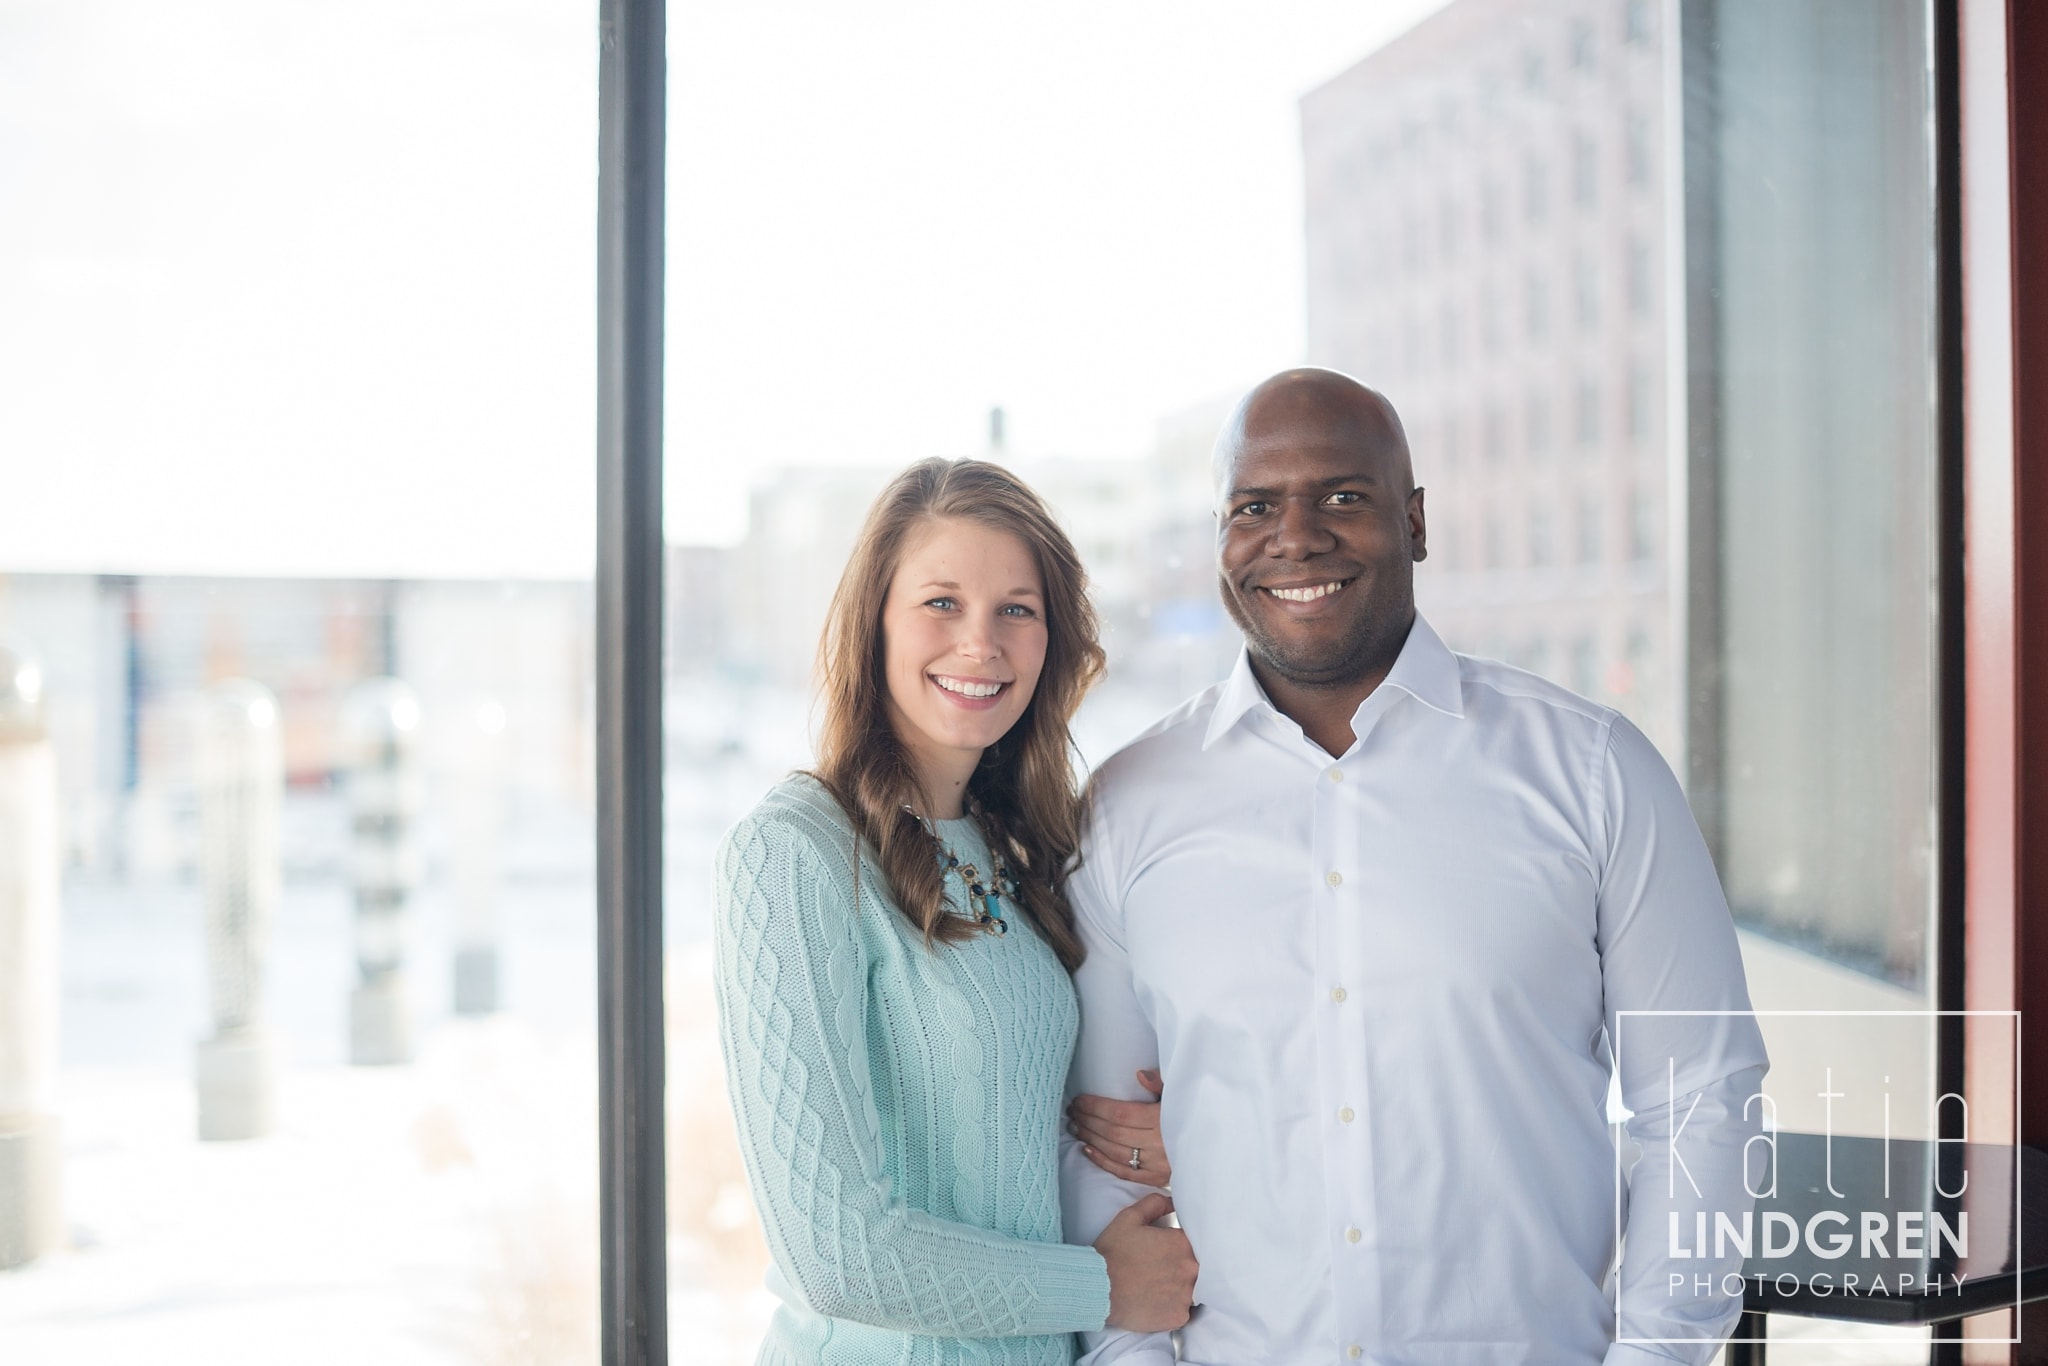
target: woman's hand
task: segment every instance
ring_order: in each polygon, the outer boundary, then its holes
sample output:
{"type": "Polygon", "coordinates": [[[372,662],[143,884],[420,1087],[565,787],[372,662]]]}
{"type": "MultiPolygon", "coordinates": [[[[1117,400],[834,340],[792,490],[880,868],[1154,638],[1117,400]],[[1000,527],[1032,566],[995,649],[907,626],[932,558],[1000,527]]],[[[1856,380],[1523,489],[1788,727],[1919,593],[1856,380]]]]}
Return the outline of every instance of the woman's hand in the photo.
{"type": "Polygon", "coordinates": [[[1186,1235],[1179,1228],[1155,1227],[1153,1223],[1174,1209],[1170,1197],[1154,1193],[1141,1198],[1116,1215],[1093,1244],[1106,1261],[1111,1286],[1107,1327],[1142,1333],[1171,1331],[1184,1325],[1189,1318],[1198,1267],[1186,1235]]]}
{"type": "MultiPolygon", "coordinates": [[[[1082,1095],[1069,1104],[1067,1111],[1069,1131],[1082,1141],[1084,1155],[1102,1170],[1126,1180],[1163,1188],[1170,1183],[1171,1166],[1161,1139],[1158,1102],[1118,1101],[1100,1096],[1082,1095]],[[1139,1164],[1135,1168],[1130,1165],[1133,1149],[1138,1152],[1139,1164]]],[[[1163,1094],[1163,1082],[1158,1072],[1144,1069],[1136,1074],[1141,1085],[1156,1097],[1163,1094]]]]}

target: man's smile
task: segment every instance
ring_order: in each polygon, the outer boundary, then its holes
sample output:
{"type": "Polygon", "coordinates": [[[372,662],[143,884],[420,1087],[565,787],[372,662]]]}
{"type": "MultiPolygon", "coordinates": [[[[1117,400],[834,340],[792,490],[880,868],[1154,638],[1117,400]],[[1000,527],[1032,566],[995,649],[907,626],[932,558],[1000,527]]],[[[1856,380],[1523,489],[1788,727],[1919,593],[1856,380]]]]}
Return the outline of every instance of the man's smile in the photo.
{"type": "Polygon", "coordinates": [[[1337,593],[1355,581],[1355,578],[1329,579],[1286,585],[1261,585],[1258,590],[1282,601],[1301,603],[1309,603],[1319,601],[1337,593]]]}

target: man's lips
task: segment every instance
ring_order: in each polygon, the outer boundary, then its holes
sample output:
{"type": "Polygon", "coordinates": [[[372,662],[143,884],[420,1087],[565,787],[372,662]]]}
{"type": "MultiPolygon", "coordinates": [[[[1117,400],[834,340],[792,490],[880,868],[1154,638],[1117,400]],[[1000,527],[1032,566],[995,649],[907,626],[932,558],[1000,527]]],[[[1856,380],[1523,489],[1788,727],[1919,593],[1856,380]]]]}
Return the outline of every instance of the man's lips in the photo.
{"type": "Polygon", "coordinates": [[[1340,593],[1356,580],[1354,576],[1350,578],[1324,578],[1283,583],[1258,585],[1255,590],[1280,602],[1303,606],[1320,603],[1340,593]]]}

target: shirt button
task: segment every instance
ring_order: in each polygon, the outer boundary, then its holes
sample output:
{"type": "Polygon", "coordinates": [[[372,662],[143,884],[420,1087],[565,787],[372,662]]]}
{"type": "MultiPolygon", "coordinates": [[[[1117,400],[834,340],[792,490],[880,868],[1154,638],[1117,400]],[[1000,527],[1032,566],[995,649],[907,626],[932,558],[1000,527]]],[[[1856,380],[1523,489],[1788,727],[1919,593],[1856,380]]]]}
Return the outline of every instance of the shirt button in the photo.
{"type": "Polygon", "coordinates": [[[1326,770],[1326,775],[1331,783],[1341,783],[1343,780],[1343,772],[1340,767],[1333,766],[1326,770]]]}
{"type": "Polygon", "coordinates": [[[1355,1111],[1349,1106],[1341,1108],[1338,1112],[1338,1117],[1341,1122],[1348,1124],[1355,1120],[1355,1111]]]}
{"type": "Polygon", "coordinates": [[[1362,1358],[1362,1348],[1355,1344],[1348,1347],[1347,1352],[1347,1357],[1354,1360],[1362,1358]]]}
{"type": "Polygon", "coordinates": [[[1332,870],[1326,874],[1326,883],[1333,888],[1341,885],[1343,881],[1342,873],[1332,870]]]}
{"type": "Polygon", "coordinates": [[[1362,1237],[1362,1231],[1354,1226],[1346,1229],[1344,1235],[1347,1241],[1354,1244],[1358,1243],[1362,1237]]]}
{"type": "Polygon", "coordinates": [[[1343,987],[1339,986],[1332,989],[1330,996],[1333,1003],[1341,1004],[1347,999],[1347,992],[1343,987]]]}

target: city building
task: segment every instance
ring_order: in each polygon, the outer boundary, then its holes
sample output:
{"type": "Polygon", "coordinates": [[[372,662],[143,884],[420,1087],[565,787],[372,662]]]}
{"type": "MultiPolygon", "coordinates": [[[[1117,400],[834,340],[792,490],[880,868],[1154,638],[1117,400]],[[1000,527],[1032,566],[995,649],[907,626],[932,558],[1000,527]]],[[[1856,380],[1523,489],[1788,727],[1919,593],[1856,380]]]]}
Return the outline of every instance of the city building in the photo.
{"type": "Polygon", "coordinates": [[[1671,500],[1665,396],[1672,309],[1664,283],[1672,249],[1665,149],[1669,112],[1661,9],[1642,0],[1458,0],[1302,98],[1309,360],[1354,374],[1388,395],[1402,414],[1429,509],[1430,563],[1417,580],[1422,608],[1455,649],[1503,658],[1626,711],[1671,754],[1680,732],[1673,641],[1671,500]]]}

